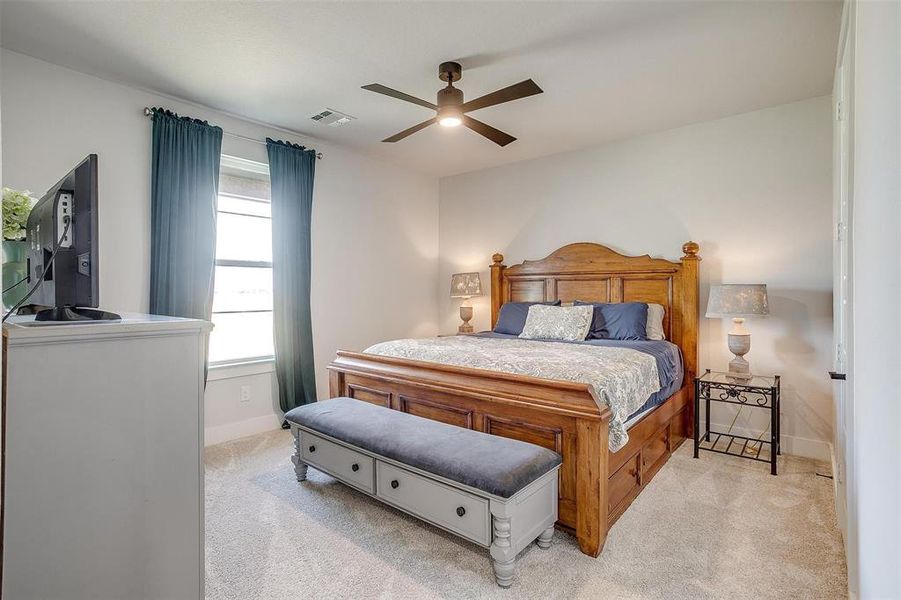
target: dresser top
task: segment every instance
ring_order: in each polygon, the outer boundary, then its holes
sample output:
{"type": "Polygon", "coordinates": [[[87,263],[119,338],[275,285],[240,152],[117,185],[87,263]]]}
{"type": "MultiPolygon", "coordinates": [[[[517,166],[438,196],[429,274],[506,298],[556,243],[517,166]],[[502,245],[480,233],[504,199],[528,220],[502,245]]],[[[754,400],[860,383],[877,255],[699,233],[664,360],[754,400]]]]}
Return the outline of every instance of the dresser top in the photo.
{"type": "Polygon", "coordinates": [[[18,341],[26,342],[30,341],[41,342],[69,339],[73,340],[78,339],[112,336],[117,337],[133,335],[138,336],[182,332],[188,333],[193,332],[208,333],[212,328],[212,324],[203,320],[134,313],[122,313],[122,319],[117,321],[87,321],[63,323],[57,322],[36,322],[33,316],[12,316],[3,325],[3,335],[9,342],[18,341]]]}

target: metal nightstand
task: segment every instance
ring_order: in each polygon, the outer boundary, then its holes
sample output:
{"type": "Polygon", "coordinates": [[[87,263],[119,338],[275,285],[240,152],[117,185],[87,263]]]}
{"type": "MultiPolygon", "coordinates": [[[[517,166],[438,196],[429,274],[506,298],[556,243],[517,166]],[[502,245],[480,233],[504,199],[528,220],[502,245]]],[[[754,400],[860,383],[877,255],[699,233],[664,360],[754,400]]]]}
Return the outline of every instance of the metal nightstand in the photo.
{"type": "Polygon", "coordinates": [[[770,463],[772,476],[777,474],[777,456],[781,454],[780,431],[780,376],[754,376],[749,379],[735,378],[724,372],[715,372],[708,369],[705,373],[695,379],[694,442],[694,457],[698,458],[700,450],[730,455],[757,461],[770,463]],[[728,432],[715,431],[711,429],[710,416],[711,401],[770,411],[770,439],[754,439],[728,432]],[[706,431],[702,433],[700,429],[700,404],[702,400],[705,404],[706,431]],[[769,446],[769,456],[760,457],[764,446],[769,446]],[[756,443],[756,453],[752,448],[756,443]],[[752,449],[748,452],[749,443],[752,449]]]}

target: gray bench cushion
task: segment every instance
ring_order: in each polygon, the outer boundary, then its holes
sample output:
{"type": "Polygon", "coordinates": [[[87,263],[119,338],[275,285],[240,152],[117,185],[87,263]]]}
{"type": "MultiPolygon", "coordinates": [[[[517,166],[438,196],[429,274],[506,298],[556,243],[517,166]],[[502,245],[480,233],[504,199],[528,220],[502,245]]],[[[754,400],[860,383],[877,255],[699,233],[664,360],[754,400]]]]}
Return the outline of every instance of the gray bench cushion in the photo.
{"type": "Polygon", "coordinates": [[[349,398],[336,398],[295,408],[284,415],[288,421],[396,461],[503,498],[508,498],[562,462],[560,455],[550,450],[528,443],[487,434],[442,423],[349,398]]]}

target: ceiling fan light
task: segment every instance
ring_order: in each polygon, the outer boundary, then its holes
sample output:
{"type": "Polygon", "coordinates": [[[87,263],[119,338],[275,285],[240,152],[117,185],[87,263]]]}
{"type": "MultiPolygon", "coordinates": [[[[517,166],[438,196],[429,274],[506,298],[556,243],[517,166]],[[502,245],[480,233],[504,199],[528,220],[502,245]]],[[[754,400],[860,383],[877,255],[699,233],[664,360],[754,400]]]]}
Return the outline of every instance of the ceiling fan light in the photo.
{"type": "Polygon", "coordinates": [[[443,106],[439,105],[437,116],[439,124],[445,127],[456,127],[462,124],[463,114],[460,108],[459,104],[447,104],[443,106]]]}

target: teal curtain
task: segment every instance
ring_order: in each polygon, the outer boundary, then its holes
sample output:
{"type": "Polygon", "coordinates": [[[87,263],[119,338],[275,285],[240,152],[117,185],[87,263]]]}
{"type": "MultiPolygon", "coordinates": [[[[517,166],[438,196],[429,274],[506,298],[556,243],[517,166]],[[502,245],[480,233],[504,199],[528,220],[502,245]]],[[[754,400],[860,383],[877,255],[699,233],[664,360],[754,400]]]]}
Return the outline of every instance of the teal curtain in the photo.
{"type": "Polygon", "coordinates": [[[151,234],[150,313],[155,314],[210,320],[212,308],[216,235],[216,214],[222,130],[203,121],[182,117],[162,109],[154,108],[152,118],[151,234]]]}
{"type": "Polygon", "coordinates": [[[267,146],[271,184],[273,289],[273,308],[275,363],[281,409],[286,412],[293,408],[316,401],[316,396],[310,302],[311,272],[311,220],[316,152],[300,146],[267,138],[267,146]]]}

